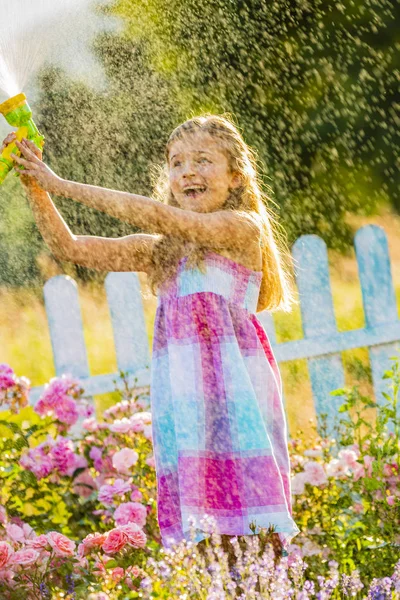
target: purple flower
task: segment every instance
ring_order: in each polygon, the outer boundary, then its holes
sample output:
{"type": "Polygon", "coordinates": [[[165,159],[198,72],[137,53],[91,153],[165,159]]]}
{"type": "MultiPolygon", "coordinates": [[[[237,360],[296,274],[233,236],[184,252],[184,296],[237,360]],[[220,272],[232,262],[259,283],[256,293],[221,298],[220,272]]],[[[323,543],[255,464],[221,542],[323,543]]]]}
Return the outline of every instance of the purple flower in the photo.
{"type": "Polygon", "coordinates": [[[111,506],[114,501],[114,496],[121,496],[125,494],[130,492],[131,488],[131,484],[121,479],[116,479],[114,485],[104,484],[100,489],[98,495],[98,500],[105,505],[111,506]]]}
{"type": "Polygon", "coordinates": [[[391,593],[393,583],[392,579],[388,577],[384,577],[383,579],[373,579],[367,596],[368,600],[392,600],[392,591],[391,593]]]}

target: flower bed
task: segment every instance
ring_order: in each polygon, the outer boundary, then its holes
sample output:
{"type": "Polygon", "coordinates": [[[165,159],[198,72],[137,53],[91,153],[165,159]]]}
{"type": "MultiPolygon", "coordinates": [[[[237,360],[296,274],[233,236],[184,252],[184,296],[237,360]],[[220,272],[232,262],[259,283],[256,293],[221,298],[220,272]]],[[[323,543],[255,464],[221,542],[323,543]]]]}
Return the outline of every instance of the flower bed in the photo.
{"type": "Polygon", "coordinates": [[[230,570],[211,517],[205,516],[203,524],[210,533],[206,563],[190,542],[183,542],[172,551],[162,549],[157,521],[155,467],[152,452],[152,433],[148,388],[125,389],[119,403],[104,412],[102,422],[96,419],[78,381],[68,376],[51,379],[34,410],[29,407],[29,380],[18,378],[9,366],[0,364],[0,403],[9,410],[0,414],[1,440],[0,481],[0,597],[8,600],[52,598],[102,600],[138,598],[233,598],[240,593],[245,598],[353,598],[389,599],[400,598],[400,430],[397,404],[400,384],[399,361],[395,359],[392,370],[383,375],[392,381],[393,394],[386,396],[386,404],[378,407],[371,399],[361,396],[356,388],[333,392],[345,396],[338,421],[330,432],[322,414],[315,439],[307,444],[300,436],[290,442],[292,470],[293,516],[301,531],[289,548],[289,555],[275,565],[271,546],[261,553],[259,542],[271,534],[254,526],[259,536],[250,536],[244,556],[238,542],[234,540],[238,561],[235,569],[230,570]],[[365,417],[365,409],[378,409],[374,426],[365,417]],[[78,423],[83,423],[80,436],[73,433],[78,423]]]}

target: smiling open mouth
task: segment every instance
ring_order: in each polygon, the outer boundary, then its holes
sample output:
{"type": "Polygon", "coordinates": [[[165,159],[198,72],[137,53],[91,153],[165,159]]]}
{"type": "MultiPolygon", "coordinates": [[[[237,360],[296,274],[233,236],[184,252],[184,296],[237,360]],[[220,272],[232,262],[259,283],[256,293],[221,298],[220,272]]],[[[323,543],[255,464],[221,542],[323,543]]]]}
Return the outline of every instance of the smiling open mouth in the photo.
{"type": "Polygon", "coordinates": [[[206,191],[206,187],[204,186],[205,187],[200,187],[188,188],[184,190],[184,193],[186,197],[195,198],[199,196],[205,192],[206,191]]]}

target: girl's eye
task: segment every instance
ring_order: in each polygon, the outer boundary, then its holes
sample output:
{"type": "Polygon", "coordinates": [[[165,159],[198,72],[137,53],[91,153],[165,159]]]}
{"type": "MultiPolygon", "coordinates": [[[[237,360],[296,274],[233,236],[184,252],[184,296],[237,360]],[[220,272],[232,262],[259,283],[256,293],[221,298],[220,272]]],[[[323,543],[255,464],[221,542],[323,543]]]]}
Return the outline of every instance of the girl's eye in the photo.
{"type": "Polygon", "coordinates": [[[209,162],[211,161],[207,161],[209,160],[204,157],[203,157],[199,160],[201,161],[206,160],[204,161],[209,162]]]}

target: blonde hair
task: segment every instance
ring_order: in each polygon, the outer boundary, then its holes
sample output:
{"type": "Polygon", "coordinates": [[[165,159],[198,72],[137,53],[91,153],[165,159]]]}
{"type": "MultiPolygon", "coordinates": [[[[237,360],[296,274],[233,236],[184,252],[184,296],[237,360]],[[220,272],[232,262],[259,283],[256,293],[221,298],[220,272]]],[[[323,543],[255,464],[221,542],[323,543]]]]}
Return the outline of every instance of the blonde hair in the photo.
{"type": "MultiPolygon", "coordinates": [[[[290,312],[292,304],[297,304],[293,291],[292,258],[287,246],[285,232],[265,203],[273,201],[262,190],[261,183],[257,170],[257,160],[255,151],[246,144],[230,116],[226,113],[222,115],[207,114],[189,119],[175,129],[169,137],[165,151],[166,164],[153,170],[154,191],[153,198],[172,206],[179,207],[169,187],[169,153],[172,143],[193,132],[205,132],[220,139],[227,155],[231,172],[238,172],[242,178],[242,183],[239,188],[231,190],[225,203],[221,208],[227,210],[231,210],[240,215],[250,216],[258,225],[261,231],[260,240],[262,255],[262,279],[256,312],[264,310],[274,311],[279,310],[290,312]]],[[[206,247],[192,244],[188,252],[189,244],[184,240],[172,235],[160,235],[154,244],[152,256],[152,268],[149,275],[149,284],[154,295],[159,286],[176,272],[179,260],[184,256],[188,256],[186,268],[196,266],[204,272],[204,258],[208,251],[219,252],[210,245],[206,247]]]]}

